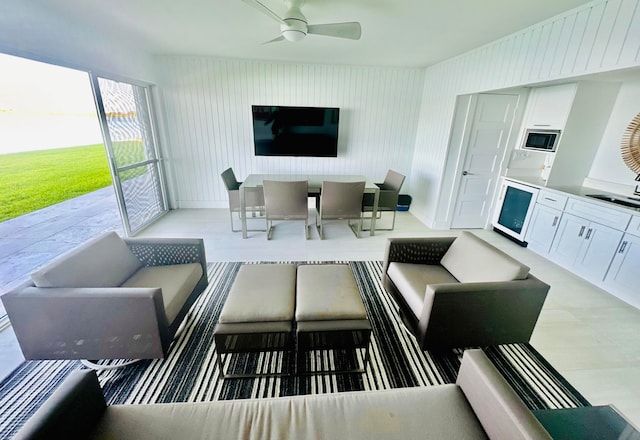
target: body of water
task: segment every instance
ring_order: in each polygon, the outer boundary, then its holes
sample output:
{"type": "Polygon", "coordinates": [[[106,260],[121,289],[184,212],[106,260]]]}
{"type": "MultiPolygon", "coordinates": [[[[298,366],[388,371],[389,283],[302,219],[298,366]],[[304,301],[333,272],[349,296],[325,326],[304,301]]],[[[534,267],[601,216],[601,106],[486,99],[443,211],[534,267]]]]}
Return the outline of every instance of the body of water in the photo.
{"type": "Polygon", "coordinates": [[[102,144],[103,140],[97,115],[30,114],[18,113],[0,113],[0,154],[18,153],[29,151],[97,144],[102,144]]]}

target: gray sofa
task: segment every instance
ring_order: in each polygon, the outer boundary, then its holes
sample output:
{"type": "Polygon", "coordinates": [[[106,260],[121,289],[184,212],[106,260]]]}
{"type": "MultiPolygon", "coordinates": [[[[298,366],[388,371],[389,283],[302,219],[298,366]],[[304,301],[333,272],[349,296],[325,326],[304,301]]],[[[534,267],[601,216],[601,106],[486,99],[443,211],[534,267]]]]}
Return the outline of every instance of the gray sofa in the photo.
{"type": "Polygon", "coordinates": [[[370,391],[264,399],[199,403],[175,403],[136,405],[106,405],[94,371],[76,371],[65,381],[14,437],[19,440],[60,438],[71,439],[87,438],[104,439],[320,439],[457,439],[547,439],[551,437],[483,353],[479,350],[467,350],[464,355],[456,384],[377,391],[370,391]]]}
{"type": "Polygon", "coordinates": [[[458,237],[394,238],[387,241],[383,270],[383,286],[395,298],[408,329],[414,334],[423,349],[441,349],[486,346],[509,343],[521,343],[529,341],[550,286],[531,275],[529,268],[475,235],[465,231],[458,237]]]}
{"type": "Polygon", "coordinates": [[[204,245],[202,239],[185,239],[147,238],[121,239],[115,231],[99,235],[58,258],[31,274],[31,280],[1,297],[21,348],[26,359],[148,359],[164,357],[182,321],[193,304],[208,283],[204,245]]]}

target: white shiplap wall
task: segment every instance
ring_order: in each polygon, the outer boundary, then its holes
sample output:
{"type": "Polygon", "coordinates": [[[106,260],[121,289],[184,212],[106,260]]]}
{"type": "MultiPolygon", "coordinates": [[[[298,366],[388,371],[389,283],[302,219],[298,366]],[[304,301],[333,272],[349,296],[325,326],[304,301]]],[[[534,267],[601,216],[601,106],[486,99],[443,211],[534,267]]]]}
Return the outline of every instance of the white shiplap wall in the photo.
{"type": "Polygon", "coordinates": [[[240,180],[250,173],[308,173],[363,174],[380,181],[390,167],[408,175],[414,150],[425,70],[412,68],[389,68],[277,63],[199,57],[167,56],[157,58],[157,68],[160,78],[159,95],[164,111],[165,138],[163,147],[171,177],[171,194],[174,207],[226,207],[227,193],[218,174],[231,165],[240,180]],[[257,157],[253,155],[251,104],[340,107],[338,158],[257,157]]]}
{"type": "Polygon", "coordinates": [[[574,77],[590,74],[640,66],[640,0],[598,0],[562,14],[470,52],[427,69],[414,158],[407,190],[413,195],[412,212],[427,225],[438,226],[436,209],[439,196],[448,198],[451,194],[439,194],[447,152],[450,127],[457,95],[500,89],[574,77]]]}

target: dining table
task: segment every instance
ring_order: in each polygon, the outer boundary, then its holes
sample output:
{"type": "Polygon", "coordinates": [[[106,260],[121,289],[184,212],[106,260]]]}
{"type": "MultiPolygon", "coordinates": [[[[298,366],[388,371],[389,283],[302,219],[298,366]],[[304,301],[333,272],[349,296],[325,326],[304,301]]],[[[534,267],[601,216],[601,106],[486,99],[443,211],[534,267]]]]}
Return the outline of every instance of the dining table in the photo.
{"type": "Polygon", "coordinates": [[[353,182],[364,181],[365,185],[364,192],[374,194],[374,201],[371,220],[370,236],[375,235],[375,225],[376,221],[379,197],[379,187],[370,179],[365,176],[360,175],[328,174],[249,174],[239,187],[241,212],[242,232],[242,237],[247,239],[247,219],[245,197],[246,192],[250,191],[254,191],[262,188],[264,180],[287,181],[297,181],[306,180],[308,183],[308,191],[309,197],[318,197],[321,191],[323,181],[346,182],[353,182]]]}

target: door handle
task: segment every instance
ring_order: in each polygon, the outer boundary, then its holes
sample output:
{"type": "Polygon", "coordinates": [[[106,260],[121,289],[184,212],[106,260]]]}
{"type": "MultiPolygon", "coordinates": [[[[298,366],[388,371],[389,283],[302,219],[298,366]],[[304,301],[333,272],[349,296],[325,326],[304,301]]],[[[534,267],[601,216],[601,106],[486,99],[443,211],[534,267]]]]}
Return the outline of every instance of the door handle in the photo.
{"type": "Polygon", "coordinates": [[[627,241],[623,241],[618,253],[624,253],[625,250],[628,243],[627,241]]]}
{"type": "Polygon", "coordinates": [[[583,234],[586,228],[586,226],[582,226],[578,235],[578,237],[582,237],[583,234]]]}
{"type": "Polygon", "coordinates": [[[559,218],[558,216],[555,216],[553,220],[552,227],[556,226],[557,222],[559,218]]]}
{"type": "Polygon", "coordinates": [[[586,235],[585,239],[588,240],[590,237],[593,230],[592,228],[589,228],[586,235]]]}
{"type": "Polygon", "coordinates": [[[473,173],[471,173],[465,170],[465,171],[462,172],[462,175],[465,176],[469,175],[473,175],[473,173]]]}

